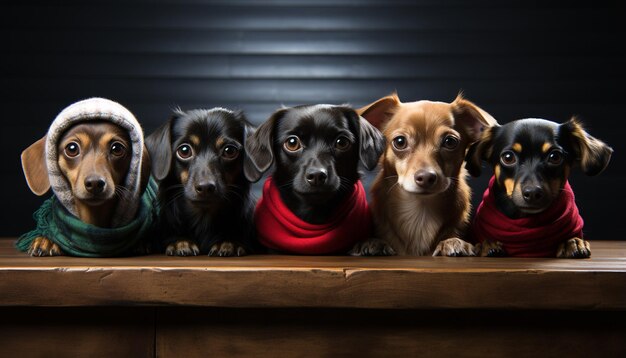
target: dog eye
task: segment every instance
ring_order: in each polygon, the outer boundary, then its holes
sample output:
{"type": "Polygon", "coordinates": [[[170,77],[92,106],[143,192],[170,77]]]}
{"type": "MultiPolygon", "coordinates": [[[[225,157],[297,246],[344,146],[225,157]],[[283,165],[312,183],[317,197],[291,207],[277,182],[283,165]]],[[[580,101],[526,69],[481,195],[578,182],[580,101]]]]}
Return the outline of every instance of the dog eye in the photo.
{"type": "Polygon", "coordinates": [[[237,158],[239,154],[239,150],[236,146],[232,145],[226,145],[223,150],[222,152],[222,156],[223,158],[231,160],[237,158]]]}
{"type": "Polygon", "coordinates": [[[515,164],[517,161],[516,155],[511,151],[506,151],[501,154],[500,159],[503,165],[507,166],[511,166],[515,164]]]}
{"type": "Polygon", "coordinates": [[[287,151],[294,152],[295,152],[301,149],[302,147],[300,139],[296,136],[289,136],[284,143],[284,147],[287,151]]]}
{"type": "Polygon", "coordinates": [[[393,147],[398,150],[403,150],[407,148],[408,142],[405,136],[396,136],[392,141],[393,147]]]}
{"type": "Polygon", "coordinates": [[[193,154],[193,151],[190,145],[186,144],[181,144],[178,148],[176,152],[177,156],[182,160],[186,160],[191,158],[193,154]]]}
{"type": "Polygon", "coordinates": [[[70,142],[70,143],[66,145],[64,151],[65,155],[72,158],[78,156],[80,153],[80,146],[75,142],[70,142]]]}
{"type": "Polygon", "coordinates": [[[123,156],[126,152],[126,149],[124,145],[119,142],[115,142],[111,145],[110,152],[112,155],[119,157],[123,156]]]}
{"type": "Polygon", "coordinates": [[[559,165],[563,162],[564,158],[563,153],[559,150],[554,150],[549,153],[549,154],[547,159],[549,164],[555,165],[559,165]]]}
{"type": "Polygon", "coordinates": [[[344,151],[350,148],[351,144],[350,140],[348,138],[344,136],[341,136],[337,138],[335,142],[335,148],[341,151],[344,151]]]}
{"type": "Polygon", "coordinates": [[[446,148],[451,150],[457,148],[459,144],[459,139],[451,135],[449,135],[445,137],[442,143],[442,146],[446,148]]]}

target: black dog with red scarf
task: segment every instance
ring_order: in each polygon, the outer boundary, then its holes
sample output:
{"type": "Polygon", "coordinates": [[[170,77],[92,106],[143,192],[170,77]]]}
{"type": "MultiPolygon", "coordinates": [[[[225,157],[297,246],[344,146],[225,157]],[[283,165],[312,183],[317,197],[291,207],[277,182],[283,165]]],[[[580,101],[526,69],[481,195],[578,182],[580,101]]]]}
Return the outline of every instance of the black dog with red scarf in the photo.
{"type": "Polygon", "coordinates": [[[262,199],[258,203],[255,213],[255,222],[259,239],[265,246],[276,251],[301,254],[322,254],[345,253],[357,242],[368,238],[371,233],[372,221],[364,190],[360,180],[359,159],[368,171],[375,167],[384,148],[384,138],[380,132],[357,114],[353,109],[346,106],[324,105],[305,105],[277,110],[246,142],[246,158],[243,171],[249,180],[256,181],[275,163],[273,175],[265,182],[262,199]]]}

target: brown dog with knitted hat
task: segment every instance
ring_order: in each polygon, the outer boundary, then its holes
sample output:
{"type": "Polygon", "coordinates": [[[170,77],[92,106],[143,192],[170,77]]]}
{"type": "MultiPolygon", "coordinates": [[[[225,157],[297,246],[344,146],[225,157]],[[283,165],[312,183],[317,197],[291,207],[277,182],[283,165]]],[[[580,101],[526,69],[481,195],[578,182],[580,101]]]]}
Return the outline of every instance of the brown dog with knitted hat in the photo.
{"type": "MultiPolygon", "coordinates": [[[[43,138],[33,144],[22,153],[22,165],[28,185],[35,194],[44,195],[51,187],[55,195],[39,211],[38,228],[18,241],[18,247],[25,249],[33,256],[51,256],[74,253],[80,256],[115,256],[132,252],[126,245],[140,238],[128,234],[128,240],[123,240],[114,248],[104,248],[115,241],[114,236],[122,232],[121,227],[130,228],[138,213],[144,209],[143,213],[149,217],[151,209],[141,208],[143,195],[150,177],[149,156],[143,145],[143,133],[138,122],[127,109],[115,102],[101,98],[92,98],[70,105],[58,115],[43,138]],[[85,250],[79,249],[80,245],[77,241],[83,229],[85,241],[95,240],[96,236],[108,230],[108,242],[101,246],[94,242],[85,243],[85,250]]],[[[148,206],[153,206],[147,199],[148,206]]]]}

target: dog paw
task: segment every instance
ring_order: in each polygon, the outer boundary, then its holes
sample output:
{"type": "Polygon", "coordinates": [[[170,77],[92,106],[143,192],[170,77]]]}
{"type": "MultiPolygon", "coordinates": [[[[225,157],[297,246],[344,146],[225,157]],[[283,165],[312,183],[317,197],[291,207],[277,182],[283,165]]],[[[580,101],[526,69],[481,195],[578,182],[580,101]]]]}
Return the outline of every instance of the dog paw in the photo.
{"type": "Polygon", "coordinates": [[[166,251],[166,255],[171,256],[197,256],[200,251],[197,245],[191,241],[185,240],[180,240],[167,246],[166,251]]]}
{"type": "Polygon", "coordinates": [[[591,255],[590,247],[590,243],[587,241],[576,237],[569,240],[565,242],[560,244],[557,253],[557,258],[589,258],[591,255]]]}
{"type": "Polygon", "coordinates": [[[54,243],[46,237],[37,237],[30,246],[28,250],[28,254],[32,256],[42,257],[47,256],[59,256],[64,254],[58,245],[54,243]]]}
{"type": "Polygon", "coordinates": [[[439,242],[439,243],[433,252],[432,256],[443,256],[456,257],[471,256],[475,256],[474,247],[473,245],[458,238],[450,238],[439,242]]]}
{"type": "Polygon", "coordinates": [[[208,256],[226,257],[239,256],[243,256],[247,255],[246,251],[243,247],[233,243],[226,241],[220,243],[214,244],[209,251],[208,256]]]}
{"type": "Polygon", "coordinates": [[[475,251],[478,256],[485,257],[503,257],[507,255],[505,251],[501,242],[495,241],[486,240],[477,244],[475,247],[475,251]]]}
{"type": "Polygon", "coordinates": [[[391,256],[396,255],[395,251],[388,243],[384,241],[379,239],[372,238],[355,244],[353,248],[348,252],[349,255],[354,256],[391,256]]]}

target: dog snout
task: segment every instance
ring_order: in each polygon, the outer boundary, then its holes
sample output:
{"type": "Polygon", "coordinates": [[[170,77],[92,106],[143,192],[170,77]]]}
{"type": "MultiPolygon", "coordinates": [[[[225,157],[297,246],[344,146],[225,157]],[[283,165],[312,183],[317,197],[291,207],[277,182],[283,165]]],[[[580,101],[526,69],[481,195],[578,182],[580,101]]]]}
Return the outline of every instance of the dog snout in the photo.
{"type": "Polygon", "coordinates": [[[424,189],[430,189],[434,187],[437,183],[438,179],[438,175],[434,170],[430,169],[421,169],[416,172],[414,176],[415,181],[418,186],[424,189]]]}
{"type": "Polygon", "coordinates": [[[322,168],[309,168],[306,170],[305,177],[306,181],[312,186],[320,186],[325,184],[328,178],[328,173],[326,169],[322,168]]]}
{"type": "Polygon", "coordinates": [[[87,191],[92,194],[97,195],[103,193],[106,188],[106,181],[103,177],[96,175],[91,175],[86,177],[84,181],[84,185],[87,191]]]}
{"type": "Polygon", "coordinates": [[[537,204],[543,201],[545,195],[543,190],[541,186],[535,185],[530,185],[522,188],[522,195],[525,201],[529,204],[537,204]]]}
{"type": "Polygon", "coordinates": [[[200,195],[208,195],[214,193],[216,190],[216,185],[215,181],[211,180],[204,180],[206,181],[201,181],[195,184],[194,188],[197,194],[200,195]]]}

